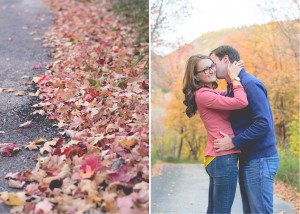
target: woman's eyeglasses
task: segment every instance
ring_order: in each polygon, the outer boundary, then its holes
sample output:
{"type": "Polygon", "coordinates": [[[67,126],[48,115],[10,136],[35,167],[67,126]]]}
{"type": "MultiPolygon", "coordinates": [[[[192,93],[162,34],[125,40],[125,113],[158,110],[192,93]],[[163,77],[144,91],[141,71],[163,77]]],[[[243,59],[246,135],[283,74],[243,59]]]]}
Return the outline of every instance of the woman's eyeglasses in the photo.
{"type": "Polygon", "coordinates": [[[216,65],[214,62],[210,67],[206,67],[206,68],[200,71],[195,71],[195,73],[194,71],[195,75],[203,72],[206,74],[208,74],[212,68],[214,71],[216,69],[216,65]]]}

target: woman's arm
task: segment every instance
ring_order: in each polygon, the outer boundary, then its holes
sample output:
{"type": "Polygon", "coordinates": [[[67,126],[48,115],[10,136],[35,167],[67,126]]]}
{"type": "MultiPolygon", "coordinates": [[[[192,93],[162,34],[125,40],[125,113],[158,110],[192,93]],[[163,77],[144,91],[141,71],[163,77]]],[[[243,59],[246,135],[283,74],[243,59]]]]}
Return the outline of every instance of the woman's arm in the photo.
{"type": "Polygon", "coordinates": [[[205,88],[200,89],[196,94],[195,98],[196,100],[197,105],[203,106],[208,108],[224,110],[235,110],[245,108],[248,104],[247,96],[242,85],[236,85],[238,86],[233,86],[234,97],[229,97],[223,96],[217,93],[211,89],[205,88]]]}
{"type": "Polygon", "coordinates": [[[217,93],[223,96],[226,96],[227,95],[227,91],[225,90],[216,90],[217,93]]]}

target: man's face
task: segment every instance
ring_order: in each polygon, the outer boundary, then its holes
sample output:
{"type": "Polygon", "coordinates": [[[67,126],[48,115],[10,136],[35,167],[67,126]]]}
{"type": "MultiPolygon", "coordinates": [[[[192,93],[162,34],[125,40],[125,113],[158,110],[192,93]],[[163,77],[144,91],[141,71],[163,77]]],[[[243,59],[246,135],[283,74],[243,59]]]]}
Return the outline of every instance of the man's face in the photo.
{"type": "Polygon", "coordinates": [[[225,79],[227,75],[227,64],[228,59],[227,55],[222,58],[224,59],[220,60],[215,54],[212,54],[210,57],[216,65],[216,74],[218,79],[225,79]]]}

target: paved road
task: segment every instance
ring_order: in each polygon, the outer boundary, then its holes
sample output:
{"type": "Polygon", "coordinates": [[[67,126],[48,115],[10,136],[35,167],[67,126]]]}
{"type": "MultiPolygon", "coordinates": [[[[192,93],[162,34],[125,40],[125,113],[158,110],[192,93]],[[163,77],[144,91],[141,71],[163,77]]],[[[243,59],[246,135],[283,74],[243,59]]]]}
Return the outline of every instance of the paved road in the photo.
{"type": "MultiPolygon", "coordinates": [[[[152,177],[151,182],[151,214],[162,214],[166,213],[171,214],[197,214],[206,212],[208,188],[209,180],[203,165],[195,164],[168,164],[163,167],[162,176],[152,177]]],[[[275,196],[274,199],[274,204],[275,208],[274,213],[280,213],[293,214],[295,213],[292,207],[292,205],[282,200],[275,196]]],[[[241,199],[238,186],[232,210],[232,214],[239,214],[243,213],[241,199]]]]}
{"type": "MultiPolygon", "coordinates": [[[[0,88],[14,88],[18,91],[25,91],[27,92],[35,90],[30,86],[25,86],[21,84],[21,76],[25,76],[33,77],[43,73],[45,69],[32,70],[32,67],[38,64],[44,65],[50,58],[48,54],[50,50],[42,48],[42,41],[33,38],[39,38],[43,35],[47,28],[53,21],[52,15],[41,0],[0,0],[0,88]]],[[[30,115],[31,111],[31,105],[38,102],[36,98],[34,99],[28,96],[17,97],[12,93],[0,93],[0,131],[4,131],[6,134],[0,134],[0,143],[14,142],[20,145],[25,143],[42,137],[49,139],[54,135],[55,131],[48,120],[42,117],[30,115]],[[20,133],[16,132],[20,124],[25,122],[32,119],[32,127],[24,130],[20,133]]],[[[33,168],[36,164],[33,160],[38,154],[35,152],[31,152],[23,150],[12,157],[2,157],[0,154],[0,192],[6,190],[17,191],[7,186],[7,182],[3,177],[9,172],[15,172],[33,168]]],[[[0,214],[8,213],[8,208],[0,203],[0,214]]]]}

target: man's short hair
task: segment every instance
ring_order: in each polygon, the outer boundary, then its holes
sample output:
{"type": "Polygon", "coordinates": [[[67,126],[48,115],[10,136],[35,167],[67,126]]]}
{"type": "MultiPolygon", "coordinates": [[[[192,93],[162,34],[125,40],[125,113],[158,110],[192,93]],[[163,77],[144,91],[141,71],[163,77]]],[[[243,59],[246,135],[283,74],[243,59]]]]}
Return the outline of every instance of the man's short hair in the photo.
{"type": "Polygon", "coordinates": [[[210,52],[209,56],[212,56],[210,55],[214,54],[220,59],[218,60],[222,60],[225,55],[228,55],[230,62],[233,63],[234,61],[238,61],[240,60],[240,56],[237,50],[234,48],[230,46],[226,45],[222,45],[215,49],[210,52]]]}

